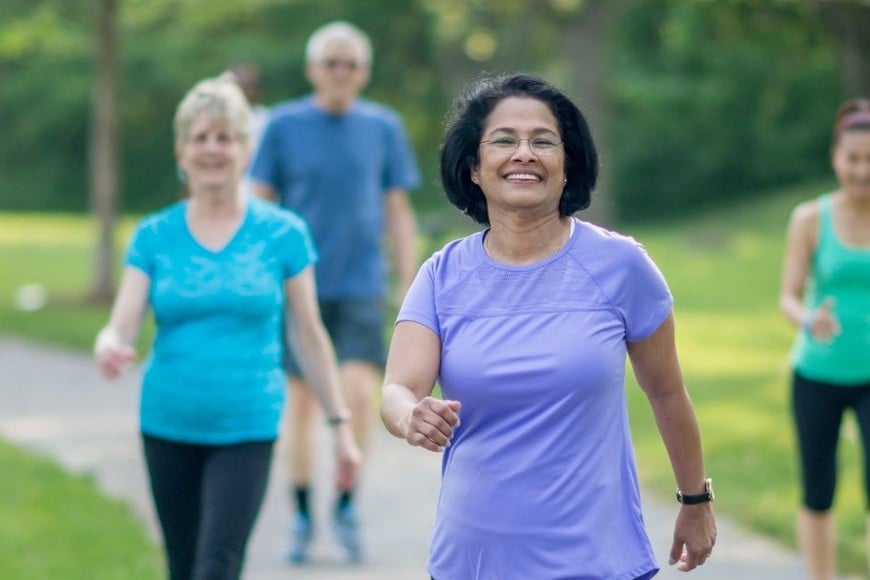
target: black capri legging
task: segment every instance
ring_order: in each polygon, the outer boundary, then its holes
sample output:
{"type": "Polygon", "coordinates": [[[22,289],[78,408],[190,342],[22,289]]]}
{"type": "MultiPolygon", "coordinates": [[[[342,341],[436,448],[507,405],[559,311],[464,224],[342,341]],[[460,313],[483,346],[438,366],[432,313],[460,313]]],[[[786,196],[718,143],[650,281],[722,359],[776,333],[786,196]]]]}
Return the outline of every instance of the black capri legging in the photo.
{"type": "Polygon", "coordinates": [[[268,482],[274,441],[250,442],[226,445],[204,445],[181,443],[143,435],[144,450],[154,502],[163,533],[170,580],[235,580],[240,577],[247,543],[260,509],[268,482]]]}
{"type": "Polygon", "coordinates": [[[832,507],[837,477],[837,465],[836,454],[842,420],[845,410],[854,409],[861,432],[864,476],[865,502],[870,502],[870,426],[870,382],[852,386],[844,386],[807,379],[794,371],[793,376],[792,403],[798,443],[804,507],[814,511],[827,511],[832,507]]]}

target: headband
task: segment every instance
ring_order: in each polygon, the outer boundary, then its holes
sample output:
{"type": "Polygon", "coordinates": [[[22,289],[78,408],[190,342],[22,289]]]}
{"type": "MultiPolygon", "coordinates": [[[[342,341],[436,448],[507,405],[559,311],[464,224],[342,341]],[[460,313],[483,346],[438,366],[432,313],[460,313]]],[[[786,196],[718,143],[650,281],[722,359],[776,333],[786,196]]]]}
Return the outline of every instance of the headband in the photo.
{"type": "Polygon", "coordinates": [[[867,126],[861,128],[870,128],[870,111],[864,110],[859,110],[844,116],[838,124],[837,133],[839,135],[848,130],[860,126],[858,125],[867,126]]]}

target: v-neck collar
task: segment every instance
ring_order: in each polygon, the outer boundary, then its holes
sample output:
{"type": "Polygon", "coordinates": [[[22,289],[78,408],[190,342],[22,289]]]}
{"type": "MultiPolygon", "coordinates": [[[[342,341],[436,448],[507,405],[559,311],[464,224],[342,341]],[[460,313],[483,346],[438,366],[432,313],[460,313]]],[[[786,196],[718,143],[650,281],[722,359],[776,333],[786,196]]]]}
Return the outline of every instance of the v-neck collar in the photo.
{"type": "Polygon", "coordinates": [[[250,200],[246,200],[243,216],[234,232],[228,237],[222,246],[215,248],[210,247],[201,242],[194,234],[191,228],[188,220],[189,202],[185,200],[182,210],[182,222],[184,231],[191,242],[202,251],[211,255],[219,255],[228,250],[239,236],[249,219],[251,211],[251,205],[250,200]]]}

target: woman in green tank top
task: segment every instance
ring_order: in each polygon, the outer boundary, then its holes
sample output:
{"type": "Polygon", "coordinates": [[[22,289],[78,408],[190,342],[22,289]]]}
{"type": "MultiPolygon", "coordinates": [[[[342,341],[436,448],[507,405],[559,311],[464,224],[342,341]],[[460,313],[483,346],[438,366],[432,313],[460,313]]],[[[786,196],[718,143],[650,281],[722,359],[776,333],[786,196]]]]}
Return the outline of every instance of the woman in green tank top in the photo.
{"type": "MultiPolygon", "coordinates": [[[[789,223],[779,305],[785,315],[799,330],[792,353],[792,402],[800,456],[803,496],[797,524],[798,540],[805,559],[808,578],[815,580],[835,578],[835,527],[831,510],[836,482],[836,451],[842,416],[847,409],[853,409],[860,425],[865,466],[870,464],[870,99],[855,99],[842,104],[835,117],[831,153],[832,165],[839,183],[839,190],[801,204],[793,212],[789,223]]],[[[870,478],[865,476],[865,493],[870,503],[870,478]]]]}

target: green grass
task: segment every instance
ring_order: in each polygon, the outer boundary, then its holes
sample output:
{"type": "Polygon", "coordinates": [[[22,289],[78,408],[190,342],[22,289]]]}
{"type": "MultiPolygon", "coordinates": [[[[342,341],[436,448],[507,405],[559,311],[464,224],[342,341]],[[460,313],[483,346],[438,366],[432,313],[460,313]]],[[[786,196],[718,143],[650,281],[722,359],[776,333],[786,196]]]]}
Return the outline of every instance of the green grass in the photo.
{"type": "MultiPolygon", "coordinates": [[[[81,349],[90,349],[96,333],[107,321],[109,308],[105,305],[91,303],[87,298],[93,270],[92,254],[95,243],[95,227],[90,220],[80,216],[62,215],[0,213],[0,272],[5,273],[0,279],[0,328],[3,332],[81,349]],[[15,296],[21,286],[35,283],[47,289],[48,299],[45,307],[34,311],[22,311],[15,307],[15,296]]],[[[131,230],[133,219],[123,219],[118,230],[118,262],[131,230]]],[[[153,330],[149,324],[145,326],[140,344],[147,344],[153,330]]]]}
{"type": "Polygon", "coordinates": [[[156,546],[146,538],[142,527],[122,502],[108,499],[97,492],[93,483],[85,478],[71,476],[49,461],[26,454],[0,441],[0,472],[4,473],[0,498],[0,577],[9,580],[28,580],[40,578],[61,578],[69,580],[115,579],[120,580],[154,580],[162,576],[161,557],[156,546]]]}
{"type": "MultiPolygon", "coordinates": [[[[778,192],[689,219],[663,220],[617,228],[642,242],[663,271],[675,296],[678,344],[684,373],[702,428],[708,474],[715,478],[718,511],[794,547],[793,523],[798,504],[795,451],[789,406],[788,354],[794,333],[778,310],[778,291],[786,223],[793,206],[826,190],[831,183],[817,183],[778,192]]],[[[85,218],[0,213],[0,327],[3,331],[89,350],[95,333],[106,320],[107,307],[83,304],[79,298],[87,289],[93,235],[85,218]],[[32,313],[17,312],[11,305],[12,292],[23,283],[43,283],[50,290],[48,307],[32,313]]],[[[855,424],[851,417],[845,425],[841,453],[841,477],[837,498],[839,568],[845,573],[864,572],[864,504],[855,424]]],[[[629,385],[629,398],[640,473],[646,486],[670,501],[675,483],[645,398],[636,385],[629,385]]],[[[0,456],[0,473],[16,473],[6,462],[19,460],[0,456]]],[[[126,219],[118,237],[123,245],[132,222],[126,219]]],[[[20,520],[0,517],[0,538],[6,533],[4,522],[20,520]]],[[[146,541],[140,550],[151,550],[146,541]]]]}

